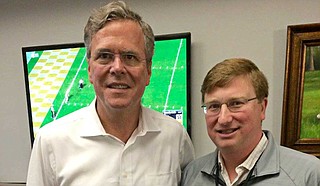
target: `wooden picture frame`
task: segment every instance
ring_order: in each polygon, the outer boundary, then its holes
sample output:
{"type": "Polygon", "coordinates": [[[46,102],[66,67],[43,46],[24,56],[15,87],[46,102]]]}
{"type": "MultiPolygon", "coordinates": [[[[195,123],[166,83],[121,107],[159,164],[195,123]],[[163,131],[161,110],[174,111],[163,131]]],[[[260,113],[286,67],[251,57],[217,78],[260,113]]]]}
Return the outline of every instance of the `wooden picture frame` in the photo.
{"type": "MultiPolygon", "coordinates": [[[[310,79],[308,75],[310,71],[311,64],[314,55],[310,54],[311,50],[315,50],[315,47],[320,49],[320,23],[311,23],[313,24],[291,25],[287,26],[287,40],[286,61],[283,104],[282,126],[281,135],[281,145],[307,153],[314,155],[320,158],[320,132],[315,129],[320,129],[320,105],[316,105],[320,102],[320,74],[318,80],[308,80],[310,79]],[[310,88],[319,90],[319,94],[311,94],[317,97],[310,98],[308,97],[310,88]],[[312,133],[305,135],[306,128],[316,126],[308,130],[312,133]],[[313,83],[318,86],[307,86],[306,81],[313,83]],[[306,114],[304,109],[309,110],[310,107],[313,112],[306,114]],[[310,102],[314,102],[308,107],[305,105],[310,102]],[[308,116],[309,120],[304,119],[308,116]]],[[[320,62],[319,59],[316,64],[319,69],[320,62]]],[[[317,59],[320,55],[320,52],[317,56],[317,59]]],[[[318,70],[314,72],[318,73],[318,70]]]]}

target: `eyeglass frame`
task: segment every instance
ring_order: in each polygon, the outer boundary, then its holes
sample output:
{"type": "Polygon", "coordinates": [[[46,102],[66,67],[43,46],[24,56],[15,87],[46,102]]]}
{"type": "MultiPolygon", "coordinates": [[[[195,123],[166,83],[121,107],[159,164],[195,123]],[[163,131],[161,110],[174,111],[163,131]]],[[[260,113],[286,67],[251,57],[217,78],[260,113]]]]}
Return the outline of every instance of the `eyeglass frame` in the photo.
{"type": "Polygon", "coordinates": [[[138,56],[138,55],[133,52],[131,52],[125,51],[116,53],[109,51],[99,51],[95,54],[94,58],[97,63],[103,65],[109,65],[113,62],[114,62],[116,57],[120,57],[118,58],[123,62],[125,66],[134,67],[136,67],[143,63],[141,62],[147,60],[139,57],[138,56]],[[108,58],[106,59],[100,59],[102,55],[108,55],[108,58]],[[133,58],[131,62],[127,60],[130,58],[133,58]]]}
{"type": "MultiPolygon", "coordinates": [[[[247,99],[245,98],[235,98],[222,103],[216,102],[215,101],[207,103],[208,104],[213,105],[211,104],[215,103],[219,105],[219,107],[215,109],[217,109],[216,113],[213,113],[216,111],[212,111],[211,115],[217,115],[221,112],[221,108],[223,104],[226,104],[227,107],[230,112],[235,113],[241,111],[236,109],[240,109],[249,102],[253,100],[258,99],[258,97],[254,97],[252,98],[247,99]],[[233,102],[239,101],[240,99],[243,103],[242,105],[238,106],[239,107],[233,105],[233,108],[230,104],[231,102],[235,103],[233,102]]],[[[207,114],[208,114],[208,110],[206,104],[204,104],[200,107],[202,108],[204,113],[207,114]]]]}

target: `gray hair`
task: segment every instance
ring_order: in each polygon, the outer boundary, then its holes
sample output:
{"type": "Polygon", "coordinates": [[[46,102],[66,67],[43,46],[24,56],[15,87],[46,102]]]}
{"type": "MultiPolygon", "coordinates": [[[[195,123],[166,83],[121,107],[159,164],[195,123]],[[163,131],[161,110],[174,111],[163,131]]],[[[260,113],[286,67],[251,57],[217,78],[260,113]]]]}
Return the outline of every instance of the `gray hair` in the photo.
{"type": "Polygon", "coordinates": [[[148,63],[151,62],[154,52],[154,34],[152,29],[150,25],[143,21],[140,15],[130,10],[126,3],[122,1],[115,1],[103,6],[98,9],[94,10],[88,20],[86,25],[84,29],[84,39],[85,45],[87,49],[87,57],[89,58],[91,57],[91,53],[90,49],[93,36],[109,22],[117,20],[131,20],[137,22],[140,26],[144,35],[146,60],[148,63]]]}

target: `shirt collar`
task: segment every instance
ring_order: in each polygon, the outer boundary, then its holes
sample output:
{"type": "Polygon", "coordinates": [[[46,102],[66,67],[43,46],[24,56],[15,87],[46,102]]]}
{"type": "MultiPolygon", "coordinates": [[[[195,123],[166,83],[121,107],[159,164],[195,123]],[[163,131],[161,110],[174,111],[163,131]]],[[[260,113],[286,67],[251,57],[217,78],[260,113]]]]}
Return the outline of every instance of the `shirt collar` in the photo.
{"type": "MultiPolygon", "coordinates": [[[[265,149],[257,163],[255,174],[255,176],[260,176],[279,173],[280,169],[279,150],[279,146],[276,144],[272,135],[269,131],[265,130],[263,130],[263,132],[268,140],[268,143],[265,149]]],[[[206,164],[205,165],[201,170],[201,172],[206,174],[211,175],[211,173],[216,171],[217,165],[216,167],[216,162],[218,154],[218,150],[216,149],[215,151],[207,155],[210,157],[206,164]]]]}
{"type": "Polygon", "coordinates": [[[265,135],[266,134],[262,133],[263,134],[261,139],[257,146],[255,148],[251,153],[247,159],[241,164],[237,167],[243,167],[247,169],[247,170],[251,170],[252,169],[267,146],[268,142],[268,140],[265,135]]]}
{"type": "Polygon", "coordinates": [[[98,115],[96,109],[96,99],[94,99],[88,107],[82,109],[85,111],[80,117],[82,117],[81,124],[82,125],[78,127],[82,127],[80,131],[80,136],[84,137],[97,136],[107,135],[101,123],[98,115]]]}
{"type": "Polygon", "coordinates": [[[218,154],[218,161],[221,168],[221,173],[223,177],[227,182],[232,185],[236,183],[238,183],[242,181],[246,178],[248,173],[254,166],[265,149],[268,143],[268,141],[264,133],[262,133],[262,136],[258,144],[257,145],[244,162],[237,166],[235,169],[238,175],[237,176],[233,181],[232,184],[230,182],[228,174],[226,171],[220,151],[218,154]]]}
{"type": "MultiPolygon", "coordinates": [[[[267,139],[265,134],[263,133],[262,132],[262,137],[259,142],[258,144],[250,154],[246,160],[242,163],[236,167],[236,169],[240,169],[243,168],[249,171],[250,170],[252,169],[259,158],[267,146],[268,142],[268,139],[267,139]]],[[[222,174],[225,170],[224,164],[219,150],[218,155],[218,161],[221,168],[221,172],[222,174]]]]}
{"type": "Polygon", "coordinates": [[[257,164],[256,169],[257,167],[256,176],[261,176],[271,174],[276,174],[280,172],[280,146],[277,144],[276,143],[270,131],[264,130],[264,134],[265,134],[268,140],[268,144],[257,164]]]}
{"type": "Polygon", "coordinates": [[[153,113],[157,111],[155,111],[144,107],[141,107],[141,110],[139,119],[139,123],[138,127],[141,127],[141,130],[144,132],[159,132],[160,130],[160,129],[157,122],[160,121],[155,119],[155,118],[158,114],[162,114],[160,113],[153,113]]]}
{"type": "MultiPolygon", "coordinates": [[[[80,131],[80,136],[84,137],[108,135],[105,131],[103,127],[96,110],[96,99],[94,99],[90,105],[86,108],[84,108],[85,112],[81,115],[78,117],[82,117],[82,126],[78,126],[83,128],[80,131]]],[[[139,118],[139,123],[133,135],[142,136],[146,134],[148,132],[157,132],[161,131],[157,124],[153,114],[154,111],[144,107],[141,107],[141,110],[139,118]]]]}

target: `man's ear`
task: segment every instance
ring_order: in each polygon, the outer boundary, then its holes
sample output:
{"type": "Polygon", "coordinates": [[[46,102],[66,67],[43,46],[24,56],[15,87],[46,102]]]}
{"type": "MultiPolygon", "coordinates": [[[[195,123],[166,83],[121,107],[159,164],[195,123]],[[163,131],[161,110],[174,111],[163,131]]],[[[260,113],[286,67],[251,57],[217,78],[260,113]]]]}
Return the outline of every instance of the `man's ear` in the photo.
{"type": "Polygon", "coordinates": [[[266,110],[268,103],[268,99],[266,96],[261,102],[261,120],[264,120],[266,117],[266,110]]]}
{"type": "Polygon", "coordinates": [[[146,83],[146,87],[147,86],[151,83],[150,82],[152,71],[152,61],[150,61],[147,65],[147,71],[148,79],[146,83]]]}
{"type": "Polygon", "coordinates": [[[88,77],[91,84],[93,84],[91,74],[92,74],[91,71],[90,61],[89,60],[91,59],[87,58],[88,66],[88,70],[87,68],[88,72],[88,77]]]}

